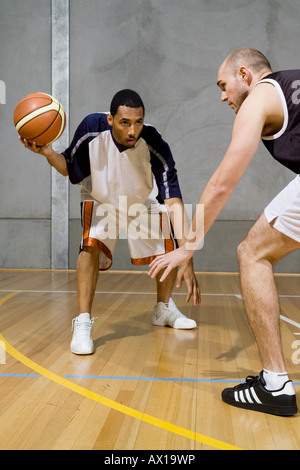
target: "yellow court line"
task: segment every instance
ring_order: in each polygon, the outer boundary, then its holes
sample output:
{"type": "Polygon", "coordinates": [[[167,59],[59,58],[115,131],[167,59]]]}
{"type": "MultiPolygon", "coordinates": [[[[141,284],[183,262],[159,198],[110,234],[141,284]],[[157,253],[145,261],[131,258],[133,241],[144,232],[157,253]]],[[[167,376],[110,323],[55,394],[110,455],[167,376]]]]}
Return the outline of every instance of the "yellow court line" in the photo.
{"type": "MultiPolygon", "coordinates": [[[[201,443],[221,450],[242,450],[240,448],[189,430],[144,413],[104,397],[72,382],[56,374],[36,363],[24,355],[10,344],[0,333],[0,340],[5,344],[5,351],[17,360],[40,375],[68,389],[85,397],[93,400],[103,405],[139,420],[160,428],[201,443]]],[[[0,306],[4,304],[9,299],[18,294],[17,291],[6,296],[0,300],[0,306]]]]}

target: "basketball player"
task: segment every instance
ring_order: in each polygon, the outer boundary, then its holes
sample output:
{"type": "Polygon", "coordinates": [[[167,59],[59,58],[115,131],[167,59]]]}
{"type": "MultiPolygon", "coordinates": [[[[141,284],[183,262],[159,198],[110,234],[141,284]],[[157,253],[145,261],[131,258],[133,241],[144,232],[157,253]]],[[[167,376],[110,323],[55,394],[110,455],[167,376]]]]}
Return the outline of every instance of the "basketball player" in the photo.
{"type": "MultiPolygon", "coordinates": [[[[231,143],[221,163],[209,181],[198,203],[204,204],[204,233],[206,234],[224,207],[257,151],[261,139],[272,156],[282,164],[298,175],[266,208],[238,248],[238,254],[242,292],[247,315],[259,348],[263,369],[257,377],[247,377],[246,383],[225,389],[222,394],[223,401],[234,406],[278,415],[289,416],[297,413],[296,397],[293,385],[288,377],[283,356],[279,322],[280,308],[273,273],[273,267],[282,257],[300,247],[300,70],[290,70],[273,73],[269,62],[263,54],[250,48],[243,48],[231,53],[225,60],[218,71],[218,85],[221,90],[221,100],[229,105],[236,114],[231,143]]],[[[176,266],[184,263],[192,257],[194,250],[190,243],[189,247],[185,244],[172,253],[158,258],[151,263],[149,274],[153,277],[164,268],[167,268],[161,280],[176,266]]]]}
{"type": "MultiPolygon", "coordinates": [[[[131,90],[122,90],[113,97],[109,113],[97,113],[88,115],[81,123],[76,131],[70,147],[60,154],[54,151],[49,145],[38,147],[21,139],[26,147],[45,156],[50,164],[61,174],[69,177],[72,184],[81,184],[81,207],[83,234],[77,266],[78,314],[73,321],[74,331],[71,343],[71,351],[76,354],[90,354],[94,352],[94,344],[92,340],[92,326],[94,320],[91,316],[92,305],[99,271],[110,269],[117,238],[121,230],[126,230],[131,259],[133,265],[148,265],[157,255],[175,249],[175,241],[172,235],[173,228],[179,246],[184,240],[184,209],[174,161],[169,146],[154,127],[144,124],[144,105],[139,95],[131,90]]],[[[157,301],[152,314],[153,325],[168,326],[178,329],[194,329],[197,322],[184,316],[177,308],[171,296],[176,279],[177,270],[173,270],[161,284],[157,277],[157,301]]],[[[200,294],[192,263],[190,262],[185,279],[188,288],[187,303],[193,295],[194,305],[200,304],[200,294]]]]}

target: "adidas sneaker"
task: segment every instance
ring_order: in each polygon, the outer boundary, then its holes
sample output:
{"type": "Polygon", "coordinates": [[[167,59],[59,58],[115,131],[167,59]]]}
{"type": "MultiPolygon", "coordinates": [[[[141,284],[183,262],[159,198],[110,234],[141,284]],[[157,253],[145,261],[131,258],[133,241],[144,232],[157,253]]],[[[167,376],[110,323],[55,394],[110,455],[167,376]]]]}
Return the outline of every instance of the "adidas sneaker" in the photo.
{"type": "Polygon", "coordinates": [[[222,398],[225,403],[237,407],[271,414],[281,416],[291,416],[297,414],[298,410],[297,407],[295,391],[291,380],[287,380],[281,389],[269,391],[265,387],[266,383],[263,377],[263,372],[260,372],[258,377],[248,376],[245,383],[236,386],[232,388],[225,388],[222,393],[222,398]]]}

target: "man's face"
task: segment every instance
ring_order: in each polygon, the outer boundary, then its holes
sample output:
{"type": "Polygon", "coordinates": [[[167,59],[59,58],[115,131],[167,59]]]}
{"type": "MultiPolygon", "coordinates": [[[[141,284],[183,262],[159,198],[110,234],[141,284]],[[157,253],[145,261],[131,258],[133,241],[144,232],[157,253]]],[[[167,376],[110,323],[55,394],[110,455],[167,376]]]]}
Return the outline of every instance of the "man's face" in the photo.
{"type": "Polygon", "coordinates": [[[132,148],[135,144],[143,128],[144,120],[144,112],[142,107],[138,108],[133,108],[125,106],[120,106],[117,113],[114,117],[109,114],[107,118],[110,126],[112,126],[112,133],[114,138],[117,143],[122,145],[128,148],[132,148]]]}
{"type": "Polygon", "coordinates": [[[250,89],[247,83],[244,79],[242,68],[241,67],[235,75],[227,66],[225,62],[221,67],[218,74],[218,80],[217,85],[222,89],[221,100],[223,102],[227,102],[230,107],[234,110],[235,114],[237,114],[242,104],[249,94],[250,93],[250,89]]]}

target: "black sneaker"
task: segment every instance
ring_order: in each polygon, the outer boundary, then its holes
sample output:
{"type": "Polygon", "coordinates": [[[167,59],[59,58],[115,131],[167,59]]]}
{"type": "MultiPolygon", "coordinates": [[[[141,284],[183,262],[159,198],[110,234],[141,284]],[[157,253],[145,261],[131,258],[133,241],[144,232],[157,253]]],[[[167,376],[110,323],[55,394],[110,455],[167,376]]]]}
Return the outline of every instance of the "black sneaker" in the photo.
{"type": "Polygon", "coordinates": [[[298,410],[297,407],[295,391],[291,380],[289,380],[284,384],[282,388],[278,390],[270,391],[265,388],[266,383],[263,377],[263,372],[260,372],[259,377],[249,376],[246,379],[246,383],[240,384],[232,388],[223,389],[222,398],[224,402],[233,406],[237,407],[271,414],[281,416],[291,416],[297,414],[298,410]]]}

